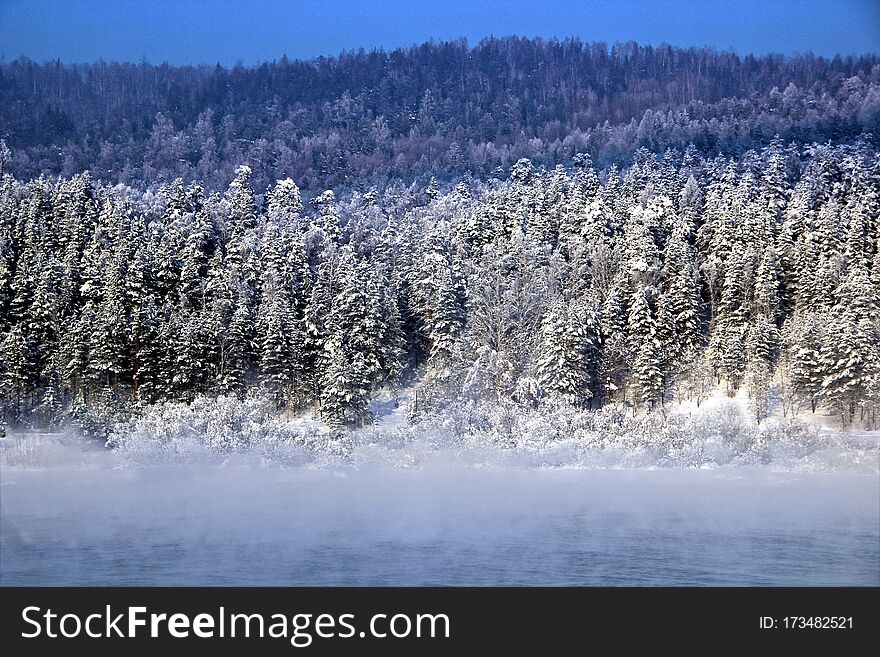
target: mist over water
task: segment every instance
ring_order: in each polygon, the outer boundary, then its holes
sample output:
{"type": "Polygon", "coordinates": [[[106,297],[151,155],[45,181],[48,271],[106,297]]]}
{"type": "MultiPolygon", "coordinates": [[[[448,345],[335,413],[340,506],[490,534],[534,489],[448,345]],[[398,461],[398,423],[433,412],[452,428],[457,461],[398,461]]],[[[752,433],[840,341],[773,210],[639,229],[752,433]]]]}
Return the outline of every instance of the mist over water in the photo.
{"type": "Polygon", "coordinates": [[[876,474],[774,472],[765,468],[603,470],[481,467],[437,460],[410,469],[377,464],[343,468],[279,468],[183,466],[117,469],[72,467],[0,470],[0,583],[7,585],[602,585],[876,585],[880,583],[880,482],[876,474]]]}

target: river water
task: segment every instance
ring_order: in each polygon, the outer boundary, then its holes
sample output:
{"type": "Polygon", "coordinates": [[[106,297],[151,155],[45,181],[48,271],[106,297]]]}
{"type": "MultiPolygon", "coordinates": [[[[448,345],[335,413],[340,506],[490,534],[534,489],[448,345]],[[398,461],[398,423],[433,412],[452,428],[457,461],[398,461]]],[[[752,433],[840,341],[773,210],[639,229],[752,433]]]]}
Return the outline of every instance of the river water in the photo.
{"type": "Polygon", "coordinates": [[[414,468],[276,469],[207,466],[197,467],[3,469],[0,473],[0,585],[880,585],[880,481],[876,474],[773,472],[765,469],[661,470],[491,469],[453,465],[414,468]]]}

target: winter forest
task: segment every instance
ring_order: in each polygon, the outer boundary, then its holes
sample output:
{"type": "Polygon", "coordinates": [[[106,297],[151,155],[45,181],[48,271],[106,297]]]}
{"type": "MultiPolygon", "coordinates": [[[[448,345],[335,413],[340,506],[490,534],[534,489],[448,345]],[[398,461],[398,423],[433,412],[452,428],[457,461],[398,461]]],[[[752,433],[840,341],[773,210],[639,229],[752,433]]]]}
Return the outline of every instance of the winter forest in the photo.
{"type": "Polygon", "coordinates": [[[0,65],[0,341],[0,413],[10,427],[73,424],[107,439],[112,427],[160,408],[254,402],[266,417],[313,414],[339,433],[376,422],[373,399],[403,392],[410,423],[454,421],[454,431],[511,430],[518,417],[578,418],[582,424],[612,417],[665,418],[666,409],[683,401],[698,405],[716,391],[746,395],[752,419],[760,425],[775,404],[785,417],[820,412],[834,416],[838,427],[876,428],[880,385],[880,58],[746,57],[706,50],[491,38],[472,48],[462,41],[236,69],[104,64],[76,66],[18,60],[0,65]]]}

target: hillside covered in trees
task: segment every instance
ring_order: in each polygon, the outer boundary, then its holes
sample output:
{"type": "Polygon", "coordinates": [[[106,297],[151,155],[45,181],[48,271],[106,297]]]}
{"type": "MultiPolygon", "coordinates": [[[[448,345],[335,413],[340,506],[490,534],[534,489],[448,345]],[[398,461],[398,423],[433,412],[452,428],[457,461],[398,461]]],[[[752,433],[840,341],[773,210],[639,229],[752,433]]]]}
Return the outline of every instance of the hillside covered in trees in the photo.
{"type": "Polygon", "coordinates": [[[12,151],[10,170],[23,180],[43,174],[70,176],[88,169],[93,179],[142,188],[170,183],[176,178],[199,181],[209,191],[223,191],[241,164],[251,166],[254,187],[261,192],[278,180],[291,177],[310,196],[327,188],[352,187],[364,191],[391,178],[437,177],[442,180],[469,172],[482,180],[526,157],[537,166],[569,165],[574,155],[587,151],[599,167],[627,163],[638,147],[659,153],[693,143],[701,154],[737,156],[768,145],[777,134],[785,143],[842,142],[864,134],[880,135],[880,58],[875,54],[845,58],[745,56],[705,49],[533,40],[512,37],[484,40],[470,48],[465,41],[441,42],[392,51],[353,52],[310,61],[277,61],[250,68],[199,67],[99,62],[85,65],[38,64],[22,58],[0,65],[0,136],[12,151]]]}
{"type": "Polygon", "coordinates": [[[777,398],[786,414],[818,409],[835,414],[842,424],[874,425],[880,398],[880,157],[872,131],[880,126],[880,64],[877,59],[743,58],[711,51],[508,40],[483,42],[471,51],[462,42],[232,70],[99,64],[76,68],[17,61],[0,66],[0,109],[8,148],[0,146],[0,400],[6,422],[28,425],[127,417],[153,405],[226,397],[261,397],[275,413],[315,410],[330,426],[351,427],[371,422],[370,401],[380,390],[412,390],[408,413],[413,421],[464,409],[473,427],[506,413],[553,408],[579,412],[611,407],[650,412],[682,399],[701,401],[718,385],[731,394],[744,388],[759,422],[777,398]]]}

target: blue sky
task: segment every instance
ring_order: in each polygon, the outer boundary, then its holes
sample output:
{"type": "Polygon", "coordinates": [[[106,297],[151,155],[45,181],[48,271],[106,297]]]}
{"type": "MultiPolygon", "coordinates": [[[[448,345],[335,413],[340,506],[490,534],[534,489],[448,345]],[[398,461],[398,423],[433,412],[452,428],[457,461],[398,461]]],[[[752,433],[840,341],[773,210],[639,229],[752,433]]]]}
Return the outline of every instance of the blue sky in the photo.
{"type": "Polygon", "coordinates": [[[641,43],[707,46],[743,53],[790,53],[810,51],[822,55],[880,52],[880,0],[668,0],[664,2],[645,0],[446,0],[439,2],[422,0],[11,0],[0,0],[0,55],[8,61],[22,54],[38,61],[60,58],[64,62],[137,61],[191,63],[251,64],[280,57],[303,58],[336,54],[344,49],[405,46],[431,39],[466,38],[473,44],[486,35],[517,35],[551,37],[577,36],[586,41],[637,41],[641,43]]]}

